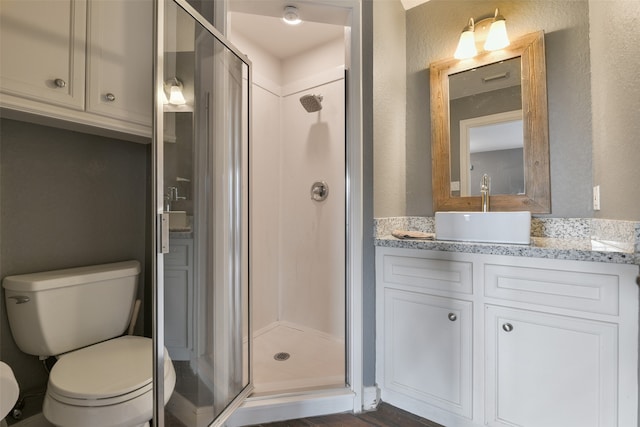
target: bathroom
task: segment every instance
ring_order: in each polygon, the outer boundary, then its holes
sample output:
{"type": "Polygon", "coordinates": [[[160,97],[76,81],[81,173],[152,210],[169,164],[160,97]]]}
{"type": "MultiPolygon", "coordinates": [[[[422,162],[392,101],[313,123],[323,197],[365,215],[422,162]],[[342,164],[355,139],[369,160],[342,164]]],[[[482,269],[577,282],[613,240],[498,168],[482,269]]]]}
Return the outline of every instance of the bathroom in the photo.
{"type": "MultiPolygon", "coordinates": [[[[634,2],[567,1],[541,2],[457,2],[454,12],[444,2],[434,1],[405,10],[400,1],[363,3],[363,63],[374,67],[364,72],[364,134],[369,136],[364,148],[363,221],[365,231],[372,228],[373,217],[433,216],[428,115],[429,84],[426,69],[430,61],[452,56],[458,34],[470,16],[479,16],[499,7],[513,36],[539,30],[548,33],[547,46],[552,210],[549,218],[598,218],[640,221],[638,177],[639,150],[631,150],[640,131],[633,111],[638,111],[635,79],[638,59],[626,55],[634,44],[623,38],[623,29],[634,2]],[[592,211],[592,186],[601,185],[601,211],[592,211]]],[[[150,147],[105,137],[91,136],[61,129],[35,126],[2,118],[2,170],[1,277],[11,274],[122,259],[148,259],[150,226],[147,222],[149,205],[150,147]],[[48,169],[52,163],[69,167],[48,169]],[[14,170],[6,165],[20,165],[14,170]]],[[[364,387],[375,386],[373,236],[363,232],[363,347],[362,374],[364,387]]],[[[1,322],[2,360],[12,366],[25,390],[45,383],[47,377],[39,362],[23,355],[4,340],[11,336],[4,313],[1,322]]],[[[138,332],[150,333],[151,313],[147,304],[137,324],[138,332]]],[[[140,297],[149,301],[150,295],[141,291],[140,297]]],[[[149,274],[144,275],[144,282],[149,284],[149,274]]],[[[145,264],[145,273],[152,268],[145,264]]]]}

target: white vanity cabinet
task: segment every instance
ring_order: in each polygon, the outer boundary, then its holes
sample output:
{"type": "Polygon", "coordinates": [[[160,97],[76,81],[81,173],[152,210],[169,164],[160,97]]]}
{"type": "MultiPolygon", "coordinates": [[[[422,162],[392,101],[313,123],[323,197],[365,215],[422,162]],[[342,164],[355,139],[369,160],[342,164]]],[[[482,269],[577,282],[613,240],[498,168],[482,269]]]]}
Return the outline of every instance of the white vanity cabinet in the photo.
{"type": "Polygon", "coordinates": [[[86,0],[33,1],[15,0],[1,0],[0,5],[0,91],[2,92],[3,104],[20,105],[20,100],[30,100],[77,110],[84,109],[86,13],[86,0]]]}
{"type": "Polygon", "coordinates": [[[377,313],[377,378],[383,400],[449,427],[493,426],[550,427],[625,427],[638,425],[638,288],[635,282],[639,266],[596,262],[574,261],[376,247],[377,313]],[[440,316],[457,307],[467,307],[458,319],[469,316],[469,338],[455,330],[448,330],[440,316]],[[466,366],[470,369],[464,389],[470,393],[468,399],[458,399],[462,374],[466,366]],[[447,366],[446,361],[459,367],[458,371],[447,366]],[[470,284],[461,287],[468,277],[470,284]],[[432,286],[435,277],[439,285],[432,286]]]}
{"type": "Polygon", "coordinates": [[[377,268],[378,285],[377,292],[377,379],[383,391],[383,400],[393,404],[400,401],[406,404],[405,409],[419,413],[422,402],[451,414],[471,419],[472,411],[472,327],[473,320],[472,285],[472,262],[434,257],[427,259],[410,252],[395,251],[382,253],[378,247],[377,268]]]}
{"type": "Polygon", "coordinates": [[[153,4],[151,0],[116,0],[110,1],[88,0],[1,0],[0,5],[0,40],[2,51],[0,74],[0,105],[4,110],[4,117],[21,119],[26,117],[31,121],[48,125],[60,124],[67,128],[141,141],[151,136],[153,55],[152,48],[152,34],[153,4]]]}
{"type": "Polygon", "coordinates": [[[190,360],[193,347],[193,317],[194,313],[193,298],[193,263],[194,259],[193,250],[193,238],[170,238],[169,246],[171,250],[164,257],[165,268],[164,273],[165,328],[165,344],[172,359],[177,361],[190,360]]]}

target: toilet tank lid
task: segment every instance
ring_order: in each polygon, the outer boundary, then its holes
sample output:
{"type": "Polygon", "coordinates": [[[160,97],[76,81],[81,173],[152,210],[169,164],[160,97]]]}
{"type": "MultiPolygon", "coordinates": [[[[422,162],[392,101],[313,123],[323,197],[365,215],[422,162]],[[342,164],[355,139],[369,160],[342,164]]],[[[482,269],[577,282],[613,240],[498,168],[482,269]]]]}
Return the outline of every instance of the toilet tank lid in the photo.
{"type": "Polygon", "coordinates": [[[4,289],[25,292],[31,292],[47,290],[82,284],[138,275],[140,272],[140,263],[135,260],[121,262],[81,267],[34,273],[10,276],[5,277],[2,284],[4,289]]]}

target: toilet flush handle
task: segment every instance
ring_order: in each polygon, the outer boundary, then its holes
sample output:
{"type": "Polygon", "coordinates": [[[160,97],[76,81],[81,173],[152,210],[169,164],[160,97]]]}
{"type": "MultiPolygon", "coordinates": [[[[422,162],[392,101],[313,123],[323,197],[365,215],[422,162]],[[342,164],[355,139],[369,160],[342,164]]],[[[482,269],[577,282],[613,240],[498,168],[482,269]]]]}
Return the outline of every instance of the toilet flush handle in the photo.
{"type": "Polygon", "coordinates": [[[30,301],[30,298],[27,296],[10,296],[9,299],[14,299],[16,302],[16,304],[22,304],[26,303],[30,301]]]}

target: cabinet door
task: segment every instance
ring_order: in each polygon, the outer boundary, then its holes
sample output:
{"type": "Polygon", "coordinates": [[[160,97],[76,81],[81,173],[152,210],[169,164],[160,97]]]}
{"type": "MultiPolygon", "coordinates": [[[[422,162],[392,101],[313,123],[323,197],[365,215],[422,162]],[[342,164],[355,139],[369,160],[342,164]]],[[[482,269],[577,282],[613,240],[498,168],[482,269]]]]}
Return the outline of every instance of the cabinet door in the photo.
{"type": "Polygon", "coordinates": [[[151,0],[111,0],[107,1],[93,1],[89,3],[87,75],[87,111],[109,117],[134,123],[150,126],[152,110],[152,62],[153,58],[152,35],[153,4],[151,0]]]}
{"type": "Polygon", "coordinates": [[[470,418],[472,414],[472,357],[472,302],[402,291],[386,288],[384,292],[384,388],[435,406],[455,414],[470,418]]]}
{"type": "Polygon", "coordinates": [[[589,320],[487,305],[486,310],[486,379],[487,383],[486,406],[487,425],[492,426],[549,427],[590,427],[617,426],[617,325],[589,320]]]}
{"type": "Polygon", "coordinates": [[[193,346],[193,245],[192,239],[170,239],[170,252],[165,255],[164,283],[165,321],[165,344],[172,359],[176,361],[183,360],[190,360],[193,346]]]}
{"type": "MultiPolygon", "coordinates": [[[[1,0],[0,5],[0,91],[5,94],[80,110],[84,109],[86,6],[85,0],[1,0]]],[[[7,98],[3,98],[3,104],[14,103],[7,98]]]]}

